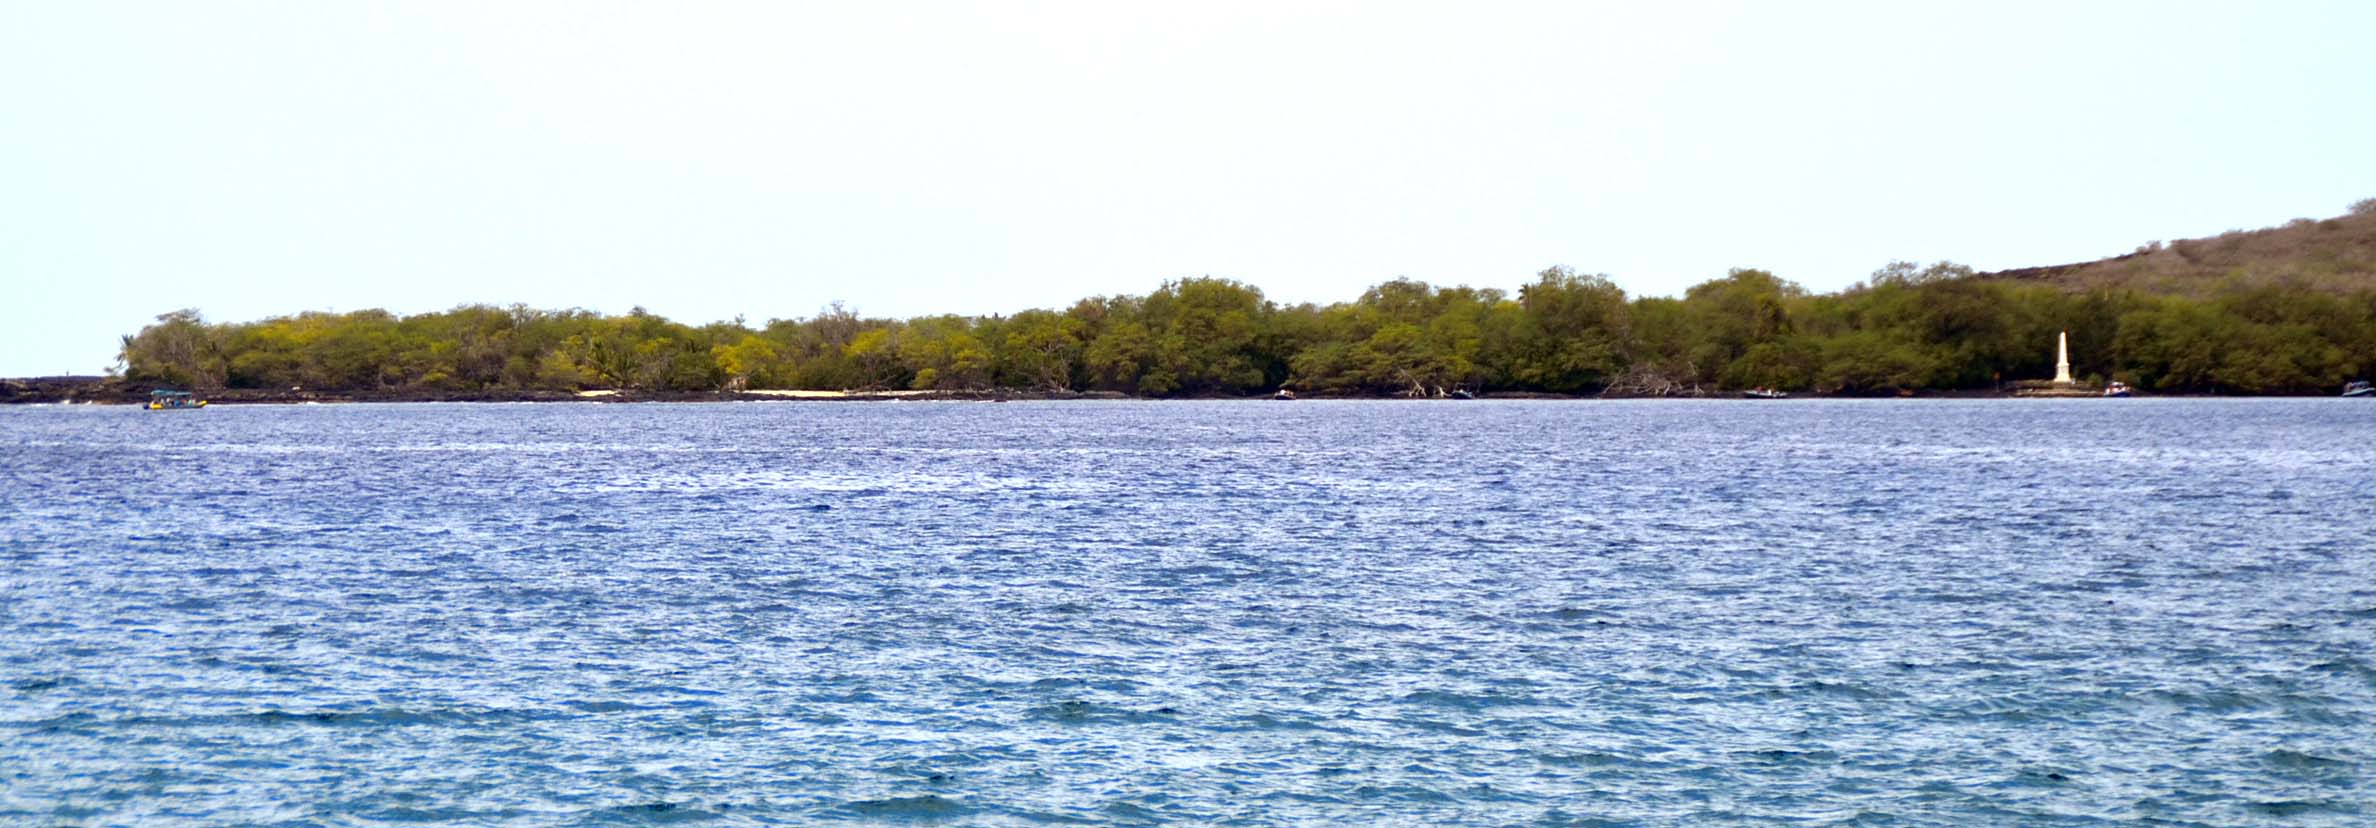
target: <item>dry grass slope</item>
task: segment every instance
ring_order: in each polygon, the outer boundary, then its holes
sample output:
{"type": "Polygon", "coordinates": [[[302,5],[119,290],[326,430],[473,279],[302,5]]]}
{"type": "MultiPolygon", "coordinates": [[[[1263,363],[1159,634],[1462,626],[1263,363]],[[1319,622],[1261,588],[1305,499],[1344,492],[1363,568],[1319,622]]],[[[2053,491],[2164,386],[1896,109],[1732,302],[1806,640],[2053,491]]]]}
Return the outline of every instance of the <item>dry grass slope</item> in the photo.
{"type": "Polygon", "coordinates": [[[2019,269],[1980,274],[1984,278],[2050,283],[2081,291],[2116,288],[2203,298],[2241,287],[2274,286],[2339,294],[2376,291],[2376,198],[2356,204],[2348,215],[2324,220],[2299,219],[2277,227],[2248,231],[2231,231],[2215,237],[2149,244],[2132,253],[2091,262],[2019,269]]]}

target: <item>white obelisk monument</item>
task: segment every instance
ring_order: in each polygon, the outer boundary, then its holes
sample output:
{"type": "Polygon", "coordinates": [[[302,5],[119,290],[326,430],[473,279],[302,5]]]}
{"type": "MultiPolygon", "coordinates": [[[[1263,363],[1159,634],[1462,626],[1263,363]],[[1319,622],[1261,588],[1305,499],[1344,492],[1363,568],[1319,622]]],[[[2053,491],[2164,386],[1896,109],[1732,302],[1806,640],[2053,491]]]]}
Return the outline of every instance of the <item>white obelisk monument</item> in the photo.
{"type": "Polygon", "coordinates": [[[2069,386],[2076,383],[2071,376],[2067,342],[2067,331],[2058,334],[2058,343],[2056,375],[2053,381],[2056,386],[2069,386]]]}

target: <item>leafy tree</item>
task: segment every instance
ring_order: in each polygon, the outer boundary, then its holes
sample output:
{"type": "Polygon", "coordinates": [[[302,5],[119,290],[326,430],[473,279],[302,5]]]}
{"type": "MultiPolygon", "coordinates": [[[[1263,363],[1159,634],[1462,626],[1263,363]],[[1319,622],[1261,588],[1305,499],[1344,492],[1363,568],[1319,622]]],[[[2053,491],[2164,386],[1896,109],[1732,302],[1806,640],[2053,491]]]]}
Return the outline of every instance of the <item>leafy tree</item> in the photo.
{"type": "Polygon", "coordinates": [[[1015,315],[1006,325],[1001,362],[1006,368],[1006,375],[1014,384],[1054,391],[1067,391],[1073,388],[1073,377],[1084,351],[1082,336],[1087,325],[1077,318],[1044,310],[1032,310],[1015,315]]]}
{"type": "Polygon", "coordinates": [[[729,387],[774,387],[782,381],[784,360],[772,342],[755,334],[743,336],[736,344],[713,346],[712,351],[718,370],[726,376],[729,387]]]}
{"type": "Polygon", "coordinates": [[[122,358],[126,365],[126,377],[137,382],[149,381],[203,390],[221,388],[227,375],[227,361],[217,340],[217,331],[207,326],[197,310],[185,309],[159,315],[156,322],[125,341],[122,358]]]}
{"type": "Polygon", "coordinates": [[[1623,292],[1604,275],[1580,275],[1561,265],[1538,272],[1536,281],[1519,289],[1517,304],[1523,313],[1505,356],[1510,360],[1506,374],[1518,386],[1561,392],[1580,392],[1602,385],[1621,368],[1625,357],[1623,345],[1629,335],[1629,309],[1623,292]]]}

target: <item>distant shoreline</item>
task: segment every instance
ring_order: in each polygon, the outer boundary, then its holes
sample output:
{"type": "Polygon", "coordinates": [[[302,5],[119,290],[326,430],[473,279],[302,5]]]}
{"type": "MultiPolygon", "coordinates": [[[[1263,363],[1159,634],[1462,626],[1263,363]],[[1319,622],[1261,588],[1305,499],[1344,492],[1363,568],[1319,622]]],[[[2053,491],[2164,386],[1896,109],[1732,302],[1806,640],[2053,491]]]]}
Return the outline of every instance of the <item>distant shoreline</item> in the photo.
{"type": "MultiPolygon", "coordinates": [[[[274,405],[363,403],[434,403],[439,402],[536,403],[745,402],[825,401],[859,402],[928,401],[990,402],[1072,400],[1265,400],[1268,396],[1140,397],[1113,392],[1058,392],[1011,389],[959,390],[824,390],[771,389],[699,392],[601,389],[579,391],[525,390],[438,391],[412,390],[313,391],[296,389],[224,389],[200,394],[212,405],[274,405]]],[[[152,388],[113,378],[66,376],[0,379],[0,405],[61,404],[141,405],[147,402],[152,388]]],[[[2094,390],[2079,388],[2027,394],[2024,389],[1979,389],[1932,391],[1887,395],[1792,392],[1790,399],[1949,399],[2096,398],[2094,390]]],[[[1479,394],[1479,399],[1517,400],[1744,399],[1738,390],[1692,394],[1648,395],[1565,395],[1528,392],[1479,394]]],[[[2316,398],[2328,395],[2148,394],[2140,397],[2199,398],[2316,398]]],[[[1412,400],[1398,395],[1312,395],[1304,395],[1301,400],[1412,400]]]]}
{"type": "MultiPolygon", "coordinates": [[[[629,402],[710,402],[820,400],[841,401],[940,400],[993,401],[1015,399],[1130,399],[1124,394],[1094,392],[1062,394],[1008,390],[945,391],[863,390],[859,391],[763,390],[698,392],[601,389],[578,391],[500,389],[447,391],[416,389],[361,390],[317,390],[295,389],[218,389],[198,394],[213,405],[341,403],[476,402],[504,403],[629,402]]],[[[0,380],[0,404],[81,403],[138,405],[147,403],[153,387],[105,377],[45,377],[0,380]]]]}

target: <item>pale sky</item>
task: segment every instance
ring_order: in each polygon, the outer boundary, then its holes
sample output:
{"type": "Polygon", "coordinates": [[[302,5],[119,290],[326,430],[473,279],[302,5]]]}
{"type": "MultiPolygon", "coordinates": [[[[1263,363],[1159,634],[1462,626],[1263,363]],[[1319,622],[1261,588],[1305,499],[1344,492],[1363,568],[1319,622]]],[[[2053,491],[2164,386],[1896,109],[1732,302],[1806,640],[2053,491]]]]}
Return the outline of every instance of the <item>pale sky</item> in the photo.
{"type": "Polygon", "coordinates": [[[478,302],[623,312],[638,304],[682,322],[807,316],[838,299],[871,316],[1006,313],[1202,275],[1243,279],[1283,302],[1347,300],[1391,277],[1512,289],[1553,263],[1610,275],[1632,294],[1673,294],[1734,267],[1763,267],[1816,290],[1837,290],[1893,259],[1946,260],[1992,269],[2093,259],[2163,240],[2335,215],[2376,192],[2376,2],[1387,3],[1211,2],[1124,3],[64,2],[0,0],[0,376],[99,372],[114,361],[117,341],[159,313],[194,306],[216,321],[376,306],[407,314],[478,302]]]}

